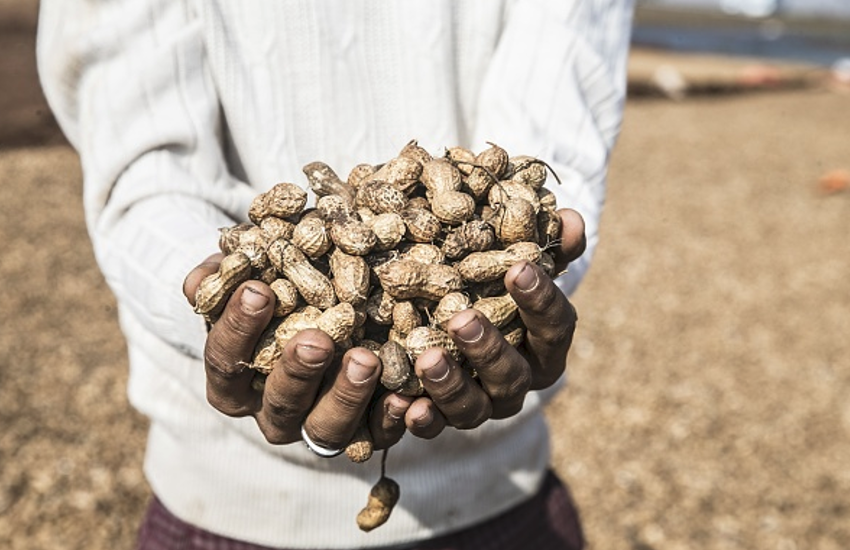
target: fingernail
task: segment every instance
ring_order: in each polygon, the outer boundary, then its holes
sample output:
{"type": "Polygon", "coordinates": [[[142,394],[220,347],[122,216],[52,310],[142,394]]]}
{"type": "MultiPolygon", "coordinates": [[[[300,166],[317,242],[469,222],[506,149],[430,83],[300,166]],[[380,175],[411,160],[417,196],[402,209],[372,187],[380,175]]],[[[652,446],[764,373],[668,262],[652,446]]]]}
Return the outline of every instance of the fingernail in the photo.
{"type": "Polygon", "coordinates": [[[439,354],[437,360],[429,366],[424,366],[422,370],[425,377],[432,382],[440,382],[446,379],[449,373],[450,369],[448,362],[445,359],[442,354],[439,354]]]}
{"type": "Polygon", "coordinates": [[[405,407],[401,407],[396,404],[388,402],[387,404],[386,411],[387,416],[394,420],[398,420],[402,419],[406,411],[405,407]]]}
{"type": "Polygon", "coordinates": [[[532,268],[530,264],[526,264],[516,278],[514,282],[516,286],[520,291],[527,292],[535,289],[539,283],[538,273],[532,268]]]}
{"type": "Polygon", "coordinates": [[[326,349],[310,345],[302,344],[296,345],[295,353],[299,361],[306,365],[313,366],[319,365],[325,362],[331,353],[326,349]]]}
{"type": "Polygon", "coordinates": [[[467,343],[477,342],[483,335],[484,331],[483,326],[475,316],[470,321],[455,331],[455,334],[462,340],[467,343]]]}
{"type": "Polygon", "coordinates": [[[358,362],[355,358],[350,358],[348,362],[346,373],[350,381],[355,384],[362,384],[369,380],[376,370],[376,366],[371,366],[358,362]]]}
{"type": "Polygon", "coordinates": [[[429,426],[434,420],[434,415],[430,409],[426,409],[424,413],[418,417],[413,419],[413,422],[419,427],[423,428],[429,426]]]}
{"type": "Polygon", "coordinates": [[[241,303],[245,311],[249,313],[256,313],[264,309],[268,305],[269,301],[268,297],[249,286],[245,286],[241,296],[241,303]]]}

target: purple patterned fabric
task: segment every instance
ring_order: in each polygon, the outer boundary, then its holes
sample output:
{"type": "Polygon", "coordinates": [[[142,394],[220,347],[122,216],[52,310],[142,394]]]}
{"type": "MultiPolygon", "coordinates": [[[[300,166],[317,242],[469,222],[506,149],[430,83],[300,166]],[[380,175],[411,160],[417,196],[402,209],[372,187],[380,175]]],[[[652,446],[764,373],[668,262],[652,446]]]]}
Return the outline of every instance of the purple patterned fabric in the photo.
{"type": "MultiPolygon", "coordinates": [[[[584,548],[584,539],[577,511],[567,488],[551,471],[547,476],[541,489],[532,499],[486,522],[468,529],[419,543],[391,548],[409,550],[579,550],[584,548]]],[[[136,550],[280,550],[223,537],[195,527],[184,522],[173,515],[154,497],[149,506],[139,532],[136,550]]]]}

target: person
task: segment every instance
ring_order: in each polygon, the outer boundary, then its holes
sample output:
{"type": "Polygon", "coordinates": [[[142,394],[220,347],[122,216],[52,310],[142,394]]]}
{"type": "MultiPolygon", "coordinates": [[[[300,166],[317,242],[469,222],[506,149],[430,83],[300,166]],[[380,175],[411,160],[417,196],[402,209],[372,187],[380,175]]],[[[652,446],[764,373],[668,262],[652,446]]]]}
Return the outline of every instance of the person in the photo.
{"type": "Polygon", "coordinates": [[[632,7],[629,0],[544,0],[379,2],[167,0],[41,0],[37,55],[42,86],[60,125],[79,154],[84,173],[84,208],[96,258],[115,297],[129,356],[128,399],[151,421],[143,467],[154,496],[139,535],[139,548],[578,548],[583,545],[580,524],[566,488],[552,470],[544,406],[565,383],[566,359],[577,317],[568,297],[586,273],[597,244],[608,160],[620,129],[625,93],[625,71],[632,7]],[[218,229],[246,220],[252,198],[281,180],[305,184],[301,167],[320,159],[342,174],[360,162],[385,162],[412,138],[430,151],[461,144],[478,151],[488,142],[545,160],[560,179],[546,184],[557,197],[564,225],[558,257],[570,269],[552,280],[536,266],[520,262],[505,277],[530,331],[520,353],[472,309],[454,316],[449,332],[481,377],[476,383],[439,349],[428,350],[416,363],[429,397],[407,398],[388,393],[368,413],[377,449],[390,448],[386,470],[403,492],[389,522],[372,532],[361,532],[353,521],[381,470],[379,459],[353,465],[345,456],[326,458],[348,442],[376,387],[381,364],[373,353],[357,347],[335,362],[331,340],[320,331],[306,330],[290,341],[262,391],[251,385],[251,372],[243,367],[271,313],[274,297],[261,281],[247,281],[233,293],[220,320],[208,328],[189,306],[201,278],[217,269],[218,229]]]}

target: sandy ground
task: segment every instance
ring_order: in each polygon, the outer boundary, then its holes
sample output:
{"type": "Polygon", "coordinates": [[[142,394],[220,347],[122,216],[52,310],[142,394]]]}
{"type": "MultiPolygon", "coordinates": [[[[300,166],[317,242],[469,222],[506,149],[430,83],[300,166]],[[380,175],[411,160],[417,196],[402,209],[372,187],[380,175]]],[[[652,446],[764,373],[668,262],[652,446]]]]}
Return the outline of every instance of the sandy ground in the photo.
{"type": "MultiPolygon", "coordinates": [[[[827,170],[850,167],[850,96],[814,86],[791,90],[688,97],[679,102],[647,97],[630,98],[621,140],[614,155],[601,244],[591,272],[575,298],[581,321],[571,359],[569,388],[550,408],[556,468],[571,484],[582,511],[591,549],[838,549],[850,548],[850,246],[850,192],[819,193],[817,179],[827,170]]],[[[7,317],[0,327],[0,549],[130,548],[149,493],[140,470],[146,422],[129,407],[125,394],[126,361],[113,300],[95,264],[82,220],[80,171],[76,157],[59,136],[34,85],[27,34],[2,33],[23,57],[5,56],[0,71],[21,83],[0,93],[0,182],[0,235],[4,244],[0,268],[0,309],[7,317]]]]}

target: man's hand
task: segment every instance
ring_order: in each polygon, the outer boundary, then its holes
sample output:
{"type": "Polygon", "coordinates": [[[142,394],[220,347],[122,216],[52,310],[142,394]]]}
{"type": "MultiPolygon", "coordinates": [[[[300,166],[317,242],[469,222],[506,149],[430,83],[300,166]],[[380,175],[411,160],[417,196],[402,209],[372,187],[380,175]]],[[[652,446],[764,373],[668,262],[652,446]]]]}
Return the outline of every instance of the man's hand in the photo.
{"type": "MultiPolygon", "coordinates": [[[[368,407],[380,377],[380,362],[375,354],[363,348],[350,349],[339,361],[335,361],[334,343],[326,333],[314,329],[302,331],[287,343],[278,362],[267,378],[263,390],[257,389],[251,384],[256,371],[248,367],[258,340],[272,318],[275,296],[267,284],[252,280],[242,284],[229,299],[221,317],[211,326],[205,348],[208,402],[217,410],[231,416],[253,416],[266,439],[273,444],[287,444],[301,440],[302,424],[311,440],[323,447],[334,449],[344,448],[350,440],[368,407]]],[[[371,413],[372,429],[385,447],[398,441],[404,432],[405,403],[390,399],[383,402],[383,416],[371,413]]],[[[222,256],[218,254],[209,258],[189,273],[184,282],[184,294],[193,305],[196,291],[203,277],[216,272],[222,256]]]]}
{"type": "MultiPolygon", "coordinates": [[[[520,350],[506,342],[499,331],[479,312],[473,309],[458,312],[449,322],[448,331],[460,350],[478,373],[477,382],[443,350],[436,347],[423,353],[416,362],[416,371],[422,380],[428,396],[406,401],[405,425],[412,434],[425,438],[434,438],[447,426],[465,429],[477,427],[488,419],[509,417],[520,411],[528,391],[545,388],[555,383],[565,371],[567,354],[571,345],[577,319],[575,309],[553,282],[538,266],[522,261],[510,269],[505,277],[506,287],[518,305],[520,314],[527,328],[525,341],[520,350]]],[[[559,211],[562,221],[562,236],[556,256],[556,268],[559,272],[583,253],[586,246],[583,220],[577,212],[567,209],[559,211]]]]}
{"type": "MultiPolygon", "coordinates": [[[[482,314],[474,310],[461,311],[449,321],[448,332],[479,375],[475,381],[443,349],[433,348],[420,355],[415,369],[427,392],[427,397],[412,398],[385,391],[372,401],[380,376],[380,362],[376,355],[363,347],[349,350],[338,364],[334,361],[334,342],[320,330],[304,330],[288,342],[262,391],[252,387],[254,371],[247,366],[262,332],[271,320],[275,297],[268,285],[254,280],[243,283],[230,298],[219,320],[210,328],[205,351],[208,401],[218,410],[230,416],[253,416],[267,441],[280,445],[301,440],[302,423],[310,438],[321,446],[333,449],[346,447],[365,412],[376,449],[388,448],[398,442],[406,430],[421,438],[434,438],[448,426],[464,429],[475,428],[488,419],[510,417],[521,410],[527,392],[553,385],[564,372],[577,318],[575,310],[553,281],[537,266],[523,261],[510,269],[504,279],[528,331],[521,349],[514,348],[482,314]]],[[[583,219],[573,210],[561,210],[562,238],[556,253],[556,269],[560,271],[582,254],[586,246],[583,219]]],[[[221,254],[212,256],[186,276],[183,293],[194,306],[194,296],[201,279],[217,270],[221,254]]]]}

